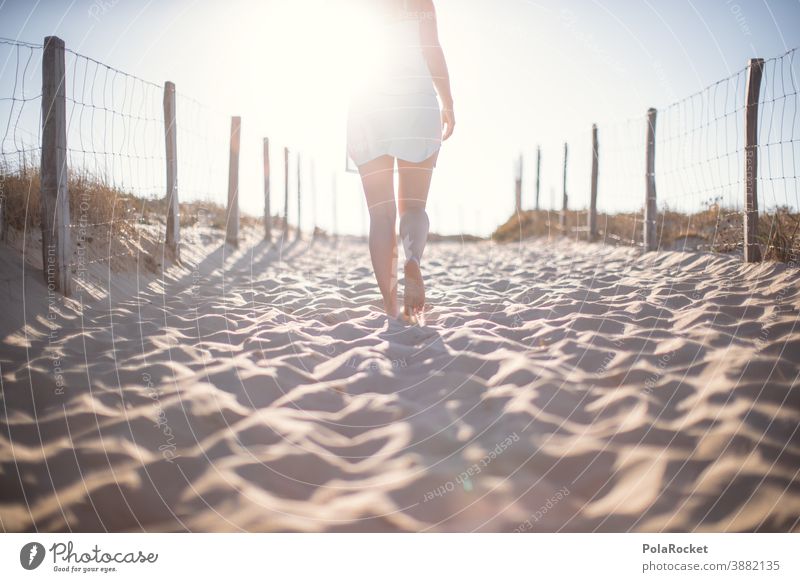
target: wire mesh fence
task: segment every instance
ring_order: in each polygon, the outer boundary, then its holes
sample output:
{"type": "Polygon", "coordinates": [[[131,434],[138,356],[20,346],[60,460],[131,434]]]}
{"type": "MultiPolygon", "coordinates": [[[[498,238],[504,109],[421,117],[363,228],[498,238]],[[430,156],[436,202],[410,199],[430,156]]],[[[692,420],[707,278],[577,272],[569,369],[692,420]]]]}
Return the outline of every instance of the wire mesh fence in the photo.
{"type": "MultiPolygon", "coordinates": [[[[762,62],[755,58],[751,64],[695,93],[657,110],[653,145],[656,204],[656,246],[663,249],[743,252],[746,246],[747,191],[752,193],[758,213],[753,244],[759,247],[759,256],[785,261],[797,260],[800,255],[800,197],[798,181],[800,118],[798,114],[798,75],[797,48],[762,62]],[[752,109],[758,126],[751,145],[747,143],[746,119],[752,109]],[[748,81],[757,83],[761,95],[748,106],[748,81]],[[753,158],[758,162],[752,186],[748,182],[747,169],[753,158]]],[[[642,115],[599,126],[599,175],[597,179],[597,237],[607,243],[644,246],[647,179],[647,116],[642,115]]],[[[579,237],[589,232],[588,216],[592,210],[588,174],[594,156],[588,131],[569,138],[568,205],[561,208],[560,233],[579,237]]],[[[494,234],[500,239],[514,237],[518,232],[539,235],[551,233],[554,223],[550,217],[532,214],[513,219],[494,234]]]]}
{"type": "Polygon", "coordinates": [[[763,70],[762,95],[759,105],[759,169],[757,177],[759,197],[764,211],[760,232],[767,256],[782,260],[796,260],[800,251],[800,199],[798,167],[800,163],[800,117],[798,113],[798,82],[799,74],[796,48],[782,55],[765,61],[763,70]]]}
{"type": "MultiPolygon", "coordinates": [[[[171,202],[168,168],[172,154],[181,186],[173,188],[180,196],[180,224],[184,241],[200,240],[210,253],[210,241],[230,225],[229,177],[239,170],[231,164],[231,117],[166,85],[156,84],[69,49],[57,38],[60,79],[50,79],[56,99],[43,108],[43,93],[49,73],[44,68],[46,45],[0,38],[0,121],[3,130],[0,145],[0,223],[3,237],[17,247],[29,251],[27,256],[36,264],[37,248],[49,244],[44,232],[41,177],[44,127],[60,115],[56,102],[63,101],[64,159],[69,216],[63,236],[69,249],[65,266],[79,290],[93,292],[98,288],[97,271],[90,267],[98,262],[113,270],[141,266],[154,271],[163,265],[171,202]],[[167,120],[167,87],[174,89],[174,121],[167,120]],[[174,123],[177,146],[166,137],[169,123],[174,123]]],[[[238,208],[234,209],[236,224],[228,236],[238,237],[238,208]]],[[[299,188],[294,176],[283,177],[299,188]]],[[[47,253],[41,253],[43,270],[47,253]]]]}
{"type": "Polygon", "coordinates": [[[727,251],[743,247],[743,206],[744,174],[741,161],[744,157],[743,123],[745,108],[744,96],[747,70],[743,69],[659,111],[656,147],[657,155],[657,183],[659,218],[659,242],[662,247],[689,247],[727,251]]]}
{"type": "Polygon", "coordinates": [[[179,145],[178,170],[182,200],[203,202],[225,206],[226,202],[230,117],[199,101],[178,91],[176,100],[177,114],[177,136],[179,145]]]}
{"type": "Polygon", "coordinates": [[[121,71],[84,55],[65,49],[65,79],[67,162],[69,170],[70,218],[71,236],[75,250],[69,267],[75,275],[74,280],[84,288],[94,288],[90,264],[103,263],[114,269],[129,260],[144,260],[147,255],[141,239],[148,234],[158,239],[160,229],[154,227],[149,234],[141,231],[147,224],[148,202],[155,201],[164,193],[164,132],[160,104],[163,89],[158,85],[121,71]]]}
{"type": "MultiPolygon", "coordinates": [[[[758,102],[748,103],[748,86],[752,81],[752,64],[658,111],[655,138],[648,145],[644,115],[599,127],[599,174],[590,185],[567,180],[575,164],[590,166],[595,156],[589,133],[568,140],[569,168],[565,153],[564,183],[555,197],[560,217],[554,221],[549,212],[544,223],[548,232],[595,235],[608,243],[643,245],[645,226],[646,153],[655,155],[656,238],[659,248],[737,251],[749,249],[745,192],[758,193],[756,242],[767,258],[794,260],[800,251],[800,198],[797,167],[800,151],[796,52],[796,48],[759,65],[758,102]],[[757,132],[748,145],[744,124],[750,111],[757,112],[757,132]],[[744,161],[750,157],[750,147],[759,163],[752,184],[744,161]],[[589,233],[588,215],[597,211],[596,229],[589,233]],[[598,190],[596,207],[591,207],[589,191],[598,190]]],[[[87,289],[88,265],[144,258],[150,269],[162,264],[154,251],[163,246],[170,203],[167,170],[170,147],[165,128],[165,87],[63,47],[63,78],[59,80],[65,106],[69,207],[69,245],[74,248],[67,266],[87,289]]],[[[3,238],[16,238],[21,245],[45,244],[36,232],[40,224],[40,167],[42,150],[44,45],[0,38],[0,60],[3,72],[0,83],[0,226],[3,238]]],[[[180,176],[181,226],[223,229],[230,225],[228,205],[233,167],[229,157],[231,117],[178,91],[176,95],[176,172],[180,176]]],[[[315,200],[313,162],[304,162],[294,154],[285,170],[283,206],[278,191],[272,213],[286,218],[296,209],[297,223],[316,225],[316,208],[303,210],[301,200],[315,200]],[[297,193],[289,207],[288,185],[297,193]]],[[[531,228],[537,228],[538,220],[530,219],[531,228]]]]}
{"type": "MultiPolygon", "coordinates": [[[[600,169],[598,177],[598,235],[609,243],[638,245],[642,242],[644,214],[642,204],[631,204],[634,200],[643,201],[643,193],[645,137],[645,126],[641,118],[624,120],[599,129],[599,163],[600,169]]],[[[587,158],[582,156],[581,161],[587,158]]]]}
{"type": "Polygon", "coordinates": [[[41,75],[42,45],[0,39],[0,125],[1,134],[0,145],[0,216],[0,228],[3,238],[8,238],[8,223],[21,223],[29,210],[23,202],[23,193],[38,187],[37,167],[41,144],[38,129],[41,117],[41,75]]]}

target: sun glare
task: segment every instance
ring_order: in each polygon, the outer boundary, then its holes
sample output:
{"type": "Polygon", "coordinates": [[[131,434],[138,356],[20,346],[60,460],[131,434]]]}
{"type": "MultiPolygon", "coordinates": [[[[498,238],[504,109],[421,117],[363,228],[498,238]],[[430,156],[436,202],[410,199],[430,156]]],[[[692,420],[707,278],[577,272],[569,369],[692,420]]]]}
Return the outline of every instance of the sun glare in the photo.
{"type": "Polygon", "coordinates": [[[351,0],[340,1],[310,0],[291,2],[282,0],[265,3],[258,14],[252,17],[260,24],[249,27],[254,33],[258,53],[263,55],[259,73],[254,78],[251,70],[242,72],[255,87],[252,94],[268,96],[270,130],[291,130],[292,138],[307,141],[321,147],[329,146],[334,139],[326,140],[328,133],[341,137],[348,96],[356,81],[364,76],[360,72],[380,58],[382,44],[376,25],[375,1],[351,0]]]}
{"type": "Polygon", "coordinates": [[[374,61],[382,43],[376,25],[377,17],[373,2],[354,0],[335,2],[319,0],[310,0],[305,2],[277,2],[269,5],[268,11],[273,35],[268,40],[272,54],[280,55],[282,79],[288,79],[295,88],[325,95],[330,91],[351,87],[365,63],[374,61]]]}

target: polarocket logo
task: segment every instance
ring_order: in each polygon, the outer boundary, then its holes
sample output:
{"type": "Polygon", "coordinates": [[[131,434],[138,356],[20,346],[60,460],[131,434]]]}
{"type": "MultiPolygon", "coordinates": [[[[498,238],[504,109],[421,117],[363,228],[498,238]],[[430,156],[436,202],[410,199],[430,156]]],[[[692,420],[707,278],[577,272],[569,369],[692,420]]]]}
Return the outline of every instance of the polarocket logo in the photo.
{"type": "Polygon", "coordinates": [[[45,555],[45,549],[43,545],[37,542],[30,542],[23,546],[20,552],[20,562],[23,568],[27,570],[32,570],[37,568],[43,562],[45,555]]]}

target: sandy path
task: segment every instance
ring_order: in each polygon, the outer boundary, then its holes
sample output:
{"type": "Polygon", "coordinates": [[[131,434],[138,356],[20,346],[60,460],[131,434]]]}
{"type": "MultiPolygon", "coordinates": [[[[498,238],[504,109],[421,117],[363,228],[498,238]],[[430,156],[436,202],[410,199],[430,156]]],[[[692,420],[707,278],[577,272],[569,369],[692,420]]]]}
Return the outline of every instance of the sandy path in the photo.
{"type": "Polygon", "coordinates": [[[126,291],[115,290],[110,300],[88,304],[81,318],[74,307],[60,308],[49,340],[43,287],[31,272],[24,278],[28,300],[23,311],[13,257],[2,256],[9,275],[2,297],[10,308],[3,319],[2,366],[3,411],[0,415],[0,516],[3,530],[208,530],[683,531],[800,530],[800,273],[783,265],[742,266],[736,258],[684,253],[639,256],[635,250],[569,243],[430,245],[425,263],[432,306],[427,329],[388,325],[380,314],[366,248],[361,242],[297,243],[282,252],[259,245],[195,256],[197,268],[172,270],[164,281],[130,280],[126,291]]]}

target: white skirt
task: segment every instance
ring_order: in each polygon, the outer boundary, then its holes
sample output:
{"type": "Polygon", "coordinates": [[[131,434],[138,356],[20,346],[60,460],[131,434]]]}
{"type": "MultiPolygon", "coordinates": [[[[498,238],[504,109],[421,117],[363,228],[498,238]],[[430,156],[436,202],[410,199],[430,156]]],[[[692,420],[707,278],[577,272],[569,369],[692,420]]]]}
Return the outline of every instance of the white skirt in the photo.
{"type": "Polygon", "coordinates": [[[351,97],[347,133],[347,147],[348,155],[356,165],[360,166],[379,157],[387,155],[413,163],[423,162],[438,152],[441,146],[441,115],[438,99],[433,91],[402,94],[375,93],[351,97]]]}

